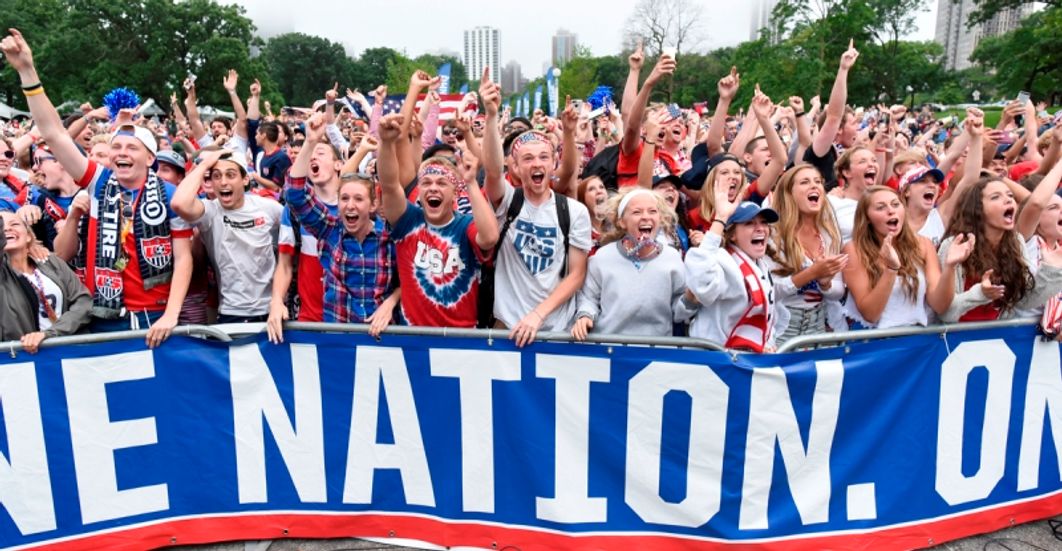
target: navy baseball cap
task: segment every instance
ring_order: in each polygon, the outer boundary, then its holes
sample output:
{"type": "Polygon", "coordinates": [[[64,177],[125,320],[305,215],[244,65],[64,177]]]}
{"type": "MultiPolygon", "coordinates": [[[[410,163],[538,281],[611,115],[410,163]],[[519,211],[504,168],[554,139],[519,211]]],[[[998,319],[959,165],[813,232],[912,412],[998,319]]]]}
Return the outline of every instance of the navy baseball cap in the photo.
{"type": "Polygon", "coordinates": [[[736,224],[744,223],[752,221],[758,215],[763,216],[765,222],[769,224],[776,223],[779,219],[779,215],[773,209],[762,207],[751,201],[743,201],[737,208],[727,221],[726,226],[728,228],[736,224]]]}

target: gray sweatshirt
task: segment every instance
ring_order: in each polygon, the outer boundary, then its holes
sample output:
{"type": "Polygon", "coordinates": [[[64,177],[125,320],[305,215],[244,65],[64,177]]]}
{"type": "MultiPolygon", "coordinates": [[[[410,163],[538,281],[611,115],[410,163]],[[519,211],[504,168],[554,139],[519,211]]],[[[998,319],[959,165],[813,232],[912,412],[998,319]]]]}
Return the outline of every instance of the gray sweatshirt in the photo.
{"type": "Polygon", "coordinates": [[[590,258],[586,280],[578,295],[576,319],[587,316],[595,321],[591,333],[645,336],[671,336],[674,322],[684,321],[693,313],[683,306],[681,299],[686,289],[684,265],[680,253],[673,248],[665,246],[659,256],[641,264],[640,270],[618,250],[618,242],[613,242],[601,248],[590,258]]]}

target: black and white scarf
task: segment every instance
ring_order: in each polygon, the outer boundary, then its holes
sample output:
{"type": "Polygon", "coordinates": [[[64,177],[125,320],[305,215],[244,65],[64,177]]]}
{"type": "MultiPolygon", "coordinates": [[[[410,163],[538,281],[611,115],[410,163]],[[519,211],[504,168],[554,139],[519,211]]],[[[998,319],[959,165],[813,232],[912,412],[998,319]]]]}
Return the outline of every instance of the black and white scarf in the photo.
{"type": "MultiPolygon", "coordinates": [[[[85,282],[93,297],[93,316],[111,319],[120,316],[123,308],[124,284],[119,262],[123,256],[122,229],[122,189],[113,172],[97,197],[89,223],[85,282]]],[[[138,198],[133,201],[133,232],[135,237],[140,274],[145,290],[170,282],[173,270],[173,253],[165,189],[154,171],[150,171],[138,198]]]]}

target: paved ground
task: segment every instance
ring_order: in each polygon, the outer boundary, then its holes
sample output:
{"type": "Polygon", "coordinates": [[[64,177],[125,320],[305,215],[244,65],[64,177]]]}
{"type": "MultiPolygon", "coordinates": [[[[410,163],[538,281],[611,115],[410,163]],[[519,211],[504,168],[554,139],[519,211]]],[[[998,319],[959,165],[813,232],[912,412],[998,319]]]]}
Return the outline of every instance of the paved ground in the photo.
{"type": "MultiPolygon", "coordinates": [[[[1057,538],[1049,520],[1043,520],[1020,525],[993,533],[951,542],[931,548],[934,551],[1051,551],[1062,550],[1062,527],[1057,538]]],[[[296,540],[292,539],[269,542],[249,542],[166,548],[184,551],[344,551],[348,550],[367,551],[394,551],[406,549],[420,549],[424,547],[404,547],[364,540],[351,539],[343,540],[296,540]]],[[[1062,525],[1062,516],[1052,519],[1062,525]]],[[[430,547],[430,549],[445,549],[441,547],[430,547]]],[[[508,551],[520,551],[510,547],[508,551]]]]}

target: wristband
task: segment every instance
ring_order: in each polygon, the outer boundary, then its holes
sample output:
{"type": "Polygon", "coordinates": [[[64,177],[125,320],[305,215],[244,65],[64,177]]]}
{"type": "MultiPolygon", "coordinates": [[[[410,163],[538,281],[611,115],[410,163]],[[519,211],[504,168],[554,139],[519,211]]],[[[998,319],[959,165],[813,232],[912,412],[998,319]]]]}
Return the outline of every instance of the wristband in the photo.
{"type": "Polygon", "coordinates": [[[654,146],[654,148],[657,144],[656,142],[652,141],[648,140],[650,139],[643,138],[643,142],[654,146]]]}
{"type": "Polygon", "coordinates": [[[725,229],[726,225],[726,222],[720,219],[716,218],[717,219],[713,219],[711,224],[713,224],[717,222],[723,225],[725,229]]]}
{"type": "Polygon", "coordinates": [[[37,83],[30,85],[25,85],[21,86],[21,89],[25,92],[27,92],[35,90],[42,87],[42,83],[38,81],[37,83]]]}
{"type": "Polygon", "coordinates": [[[36,96],[45,93],[43,86],[38,83],[37,87],[30,90],[24,90],[23,92],[26,97],[36,96]]]}
{"type": "Polygon", "coordinates": [[[794,114],[795,118],[799,118],[800,117],[805,116],[806,112],[802,111],[798,113],[796,113],[794,114]]]}

